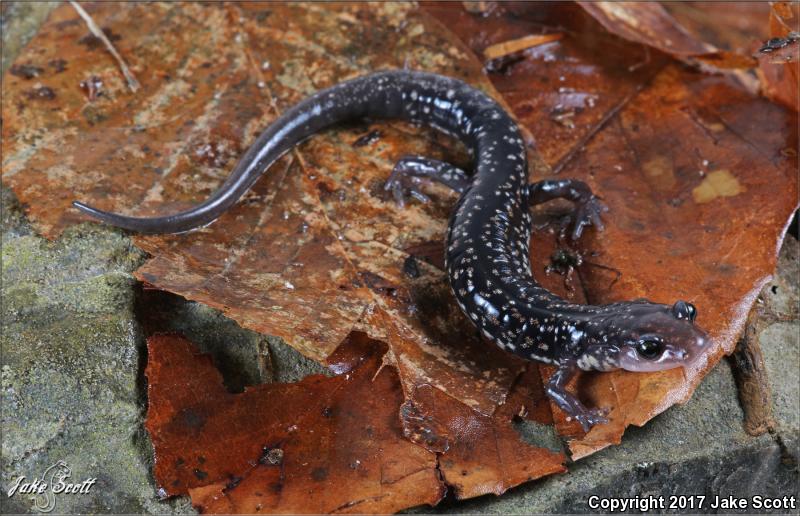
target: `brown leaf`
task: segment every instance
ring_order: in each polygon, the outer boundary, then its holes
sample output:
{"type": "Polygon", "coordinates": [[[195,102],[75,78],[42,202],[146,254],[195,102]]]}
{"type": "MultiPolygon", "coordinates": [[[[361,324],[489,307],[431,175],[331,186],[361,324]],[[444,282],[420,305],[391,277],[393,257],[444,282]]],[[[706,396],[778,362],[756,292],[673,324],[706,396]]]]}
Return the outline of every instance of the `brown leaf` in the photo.
{"type": "Polygon", "coordinates": [[[783,2],[774,2],[771,7],[769,19],[769,28],[770,38],[776,38],[781,47],[771,51],[768,43],[759,53],[759,75],[764,93],[767,97],[787,106],[796,111],[800,110],[800,63],[800,18],[800,14],[797,3],[783,2]]]}
{"type": "Polygon", "coordinates": [[[190,494],[193,504],[204,513],[265,513],[392,512],[421,503],[436,504],[445,493],[437,473],[435,455],[403,438],[396,412],[403,398],[396,374],[390,368],[379,370],[383,345],[356,334],[332,357],[339,362],[356,362],[353,367],[332,378],[315,375],[293,384],[270,384],[249,388],[242,395],[226,392],[221,376],[207,355],[201,355],[188,340],[171,334],[148,338],[148,410],[146,427],[152,438],[156,455],[154,473],[163,495],[190,494]]]}
{"type": "Polygon", "coordinates": [[[690,33],[658,2],[595,2],[581,1],[577,3],[610,32],[628,40],[655,48],[667,54],[690,62],[699,60],[703,65],[716,69],[739,68],[751,68],[755,66],[755,60],[749,55],[721,50],[697,38],[690,33]]]}
{"type": "Polygon", "coordinates": [[[657,2],[627,2],[623,3],[607,2],[577,2],[580,6],[612,33],[634,42],[651,46],[671,55],[691,56],[706,53],[716,49],[711,45],[695,39],[657,2]]]}
{"type": "Polygon", "coordinates": [[[739,2],[735,1],[703,2],[687,1],[683,2],[664,2],[660,4],[693,36],[722,49],[742,55],[752,55],[755,47],[769,36],[765,23],[769,15],[770,7],[768,2],[739,2]]]}
{"type": "Polygon", "coordinates": [[[519,413],[529,415],[530,419],[542,425],[552,424],[552,417],[536,366],[532,366],[512,390],[505,404],[491,417],[479,414],[451,398],[438,389],[424,385],[419,386],[400,411],[406,437],[430,449],[441,453],[440,470],[446,483],[453,487],[456,498],[464,499],[491,493],[497,495],[523,482],[566,470],[563,465],[565,458],[563,454],[528,445],[521,440],[518,432],[511,425],[512,419],[523,419],[519,413]]]}
{"type": "MultiPolygon", "coordinates": [[[[490,77],[520,120],[533,132],[538,152],[559,176],[586,180],[610,207],[605,233],[592,233],[584,243],[586,260],[618,270],[619,280],[611,270],[590,264],[580,269],[588,301],[600,303],[645,297],[667,304],[683,298],[698,305],[700,325],[710,331],[715,344],[707,362],[684,374],[682,369],[650,374],[619,371],[581,375],[572,385],[588,405],[610,408],[610,424],[596,426],[586,436],[554,406],[554,418],[560,433],[569,439],[573,460],[620,441],[625,426],[642,424],[674,403],[686,401],[704,374],[726,353],[730,353],[752,303],[774,269],[783,233],[797,203],[797,116],[751,94],[731,78],[703,75],[679,68],[658,55],[648,56],[633,46],[623,46],[595,31],[578,9],[562,4],[503,4],[490,15],[479,17],[448,9],[445,4],[432,3],[425,8],[455,30],[477,54],[490,44],[559,25],[566,35],[562,40],[526,53],[523,60],[490,77]],[[573,105],[571,127],[547,113],[566,112],[573,105]]],[[[548,378],[553,368],[542,367],[543,378],[548,378]]]]}
{"type": "Polygon", "coordinates": [[[221,513],[286,512],[388,512],[423,503],[434,504],[445,494],[439,473],[461,499],[488,493],[498,494],[522,482],[564,470],[565,455],[525,444],[511,424],[521,411],[540,424],[553,423],[535,367],[516,384],[506,404],[492,417],[480,415],[434,387],[422,386],[400,407],[403,395],[394,369],[381,367],[381,356],[387,347],[360,334],[353,334],[330,358],[337,377],[312,376],[294,384],[271,384],[248,388],[242,395],[226,392],[221,376],[207,355],[201,355],[184,337],[159,334],[148,339],[148,412],[146,424],[156,452],[155,477],[163,495],[191,494],[193,504],[204,512],[221,513]],[[435,454],[426,450],[435,439],[442,443],[439,470],[435,454]]]}

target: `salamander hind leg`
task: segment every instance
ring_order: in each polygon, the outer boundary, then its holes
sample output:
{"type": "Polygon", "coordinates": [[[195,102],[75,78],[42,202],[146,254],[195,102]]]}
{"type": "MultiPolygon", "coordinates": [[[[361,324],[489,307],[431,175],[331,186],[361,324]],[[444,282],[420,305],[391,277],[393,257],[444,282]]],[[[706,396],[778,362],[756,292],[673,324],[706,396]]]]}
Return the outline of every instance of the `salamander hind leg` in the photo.
{"type": "Polygon", "coordinates": [[[429,197],[421,192],[419,188],[425,180],[431,180],[445,185],[459,193],[463,192],[469,184],[470,180],[464,171],[448,163],[428,158],[417,156],[407,156],[399,159],[385,184],[385,190],[391,190],[398,205],[403,208],[405,201],[405,196],[409,195],[422,202],[430,202],[429,197]]]}
{"type": "Polygon", "coordinates": [[[562,364],[549,380],[546,389],[547,394],[556,404],[561,409],[568,415],[570,419],[574,419],[580,423],[585,433],[588,432],[594,425],[607,423],[609,420],[605,417],[607,413],[606,409],[596,408],[591,409],[586,407],[574,396],[567,392],[566,385],[576,372],[578,368],[574,361],[570,361],[562,364]]]}
{"type": "Polygon", "coordinates": [[[591,225],[595,226],[600,230],[604,229],[601,217],[602,213],[607,212],[608,208],[592,192],[587,184],[577,180],[565,179],[561,180],[545,180],[528,185],[528,193],[531,206],[549,201],[558,198],[563,198],[573,202],[575,206],[572,236],[573,240],[578,239],[582,234],[585,227],[591,225]]]}

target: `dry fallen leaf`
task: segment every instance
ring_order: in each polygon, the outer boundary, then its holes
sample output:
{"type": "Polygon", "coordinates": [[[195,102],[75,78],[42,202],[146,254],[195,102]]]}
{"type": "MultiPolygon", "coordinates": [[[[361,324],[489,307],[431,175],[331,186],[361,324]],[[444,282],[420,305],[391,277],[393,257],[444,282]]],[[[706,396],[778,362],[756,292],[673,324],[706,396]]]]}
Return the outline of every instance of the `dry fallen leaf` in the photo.
{"type": "Polygon", "coordinates": [[[337,377],[312,376],[294,384],[270,384],[249,388],[239,395],[226,392],[221,376],[207,355],[201,355],[184,337],[159,334],[148,339],[148,412],[146,424],[156,452],[155,476],[163,495],[191,494],[193,504],[204,512],[221,513],[278,512],[282,513],[389,512],[424,503],[435,504],[445,495],[445,483],[454,487],[461,498],[492,492],[499,495],[509,487],[546,474],[563,471],[564,455],[525,444],[510,424],[518,408],[528,406],[540,423],[547,423],[546,403],[540,403],[544,394],[535,372],[513,389],[510,401],[493,417],[480,415],[431,386],[422,386],[416,402],[402,404],[403,394],[395,369],[380,366],[385,345],[354,332],[329,359],[337,377]],[[437,454],[408,441],[439,442],[442,462],[437,464],[437,454]]]}
{"type": "Polygon", "coordinates": [[[717,2],[688,1],[684,2],[664,2],[660,4],[693,36],[713,45],[718,48],[744,55],[752,55],[754,50],[768,35],[767,21],[770,9],[769,2],[754,2],[721,1],[717,2]]]}
{"type": "Polygon", "coordinates": [[[759,52],[759,74],[764,93],[768,97],[787,106],[796,111],[800,110],[800,10],[797,3],[783,2],[775,2],[771,4],[769,29],[770,39],[759,52]]]}
{"type": "Polygon", "coordinates": [[[757,63],[750,55],[718,49],[713,45],[697,38],[691,34],[679,23],[670,14],[659,2],[619,2],[603,1],[597,2],[581,1],[577,3],[610,32],[628,40],[655,48],[667,54],[691,63],[699,63],[704,67],[714,71],[722,69],[753,68],[757,63]]]}
{"type": "Polygon", "coordinates": [[[158,335],[148,339],[148,411],[146,425],[156,452],[154,471],[162,495],[190,494],[194,505],[205,513],[268,513],[391,512],[422,503],[436,504],[444,494],[444,487],[436,471],[436,455],[404,439],[396,414],[403,397],[395,371],[390,368],[381,368],[381,344],[355,335],[332,358],[338,362],[340,375],[330,378],[318,374],[292,384],[268,384],[246,389],[242,394],[227,393],[220,375],[207,355],[201,355],[186,339],[173,335],[158,335]]]}
{"type": "Polygon", "coordinates": [[[565,455],[523,443],[517,430],[510,425],[511,421],[528,419],[542,425],[553,424],[552,417],[537,369],[532,366],[516,383],[504,405],[491,417],[480,414],[455,401],[440,390],[429,386],[419,386],[411,399],[405,402],[401,410],[401,419],[408,438],[440,453],[439,469],[446,484],[451,487],[459,500],[490,493],[498,496],[514,485],[546,475],[566,471],[563,465],[565,455]]]}

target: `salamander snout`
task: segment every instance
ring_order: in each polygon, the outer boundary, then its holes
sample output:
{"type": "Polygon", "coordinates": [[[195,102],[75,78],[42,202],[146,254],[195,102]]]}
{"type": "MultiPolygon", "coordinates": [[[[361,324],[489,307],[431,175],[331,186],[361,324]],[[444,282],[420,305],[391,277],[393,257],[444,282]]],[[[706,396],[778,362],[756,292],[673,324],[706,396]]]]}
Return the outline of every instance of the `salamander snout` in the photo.
{"type": "Polygon", "coordinates": [[[692,361],[700,356],[705,349],[709,340],[705,333],[698,329],[698,333],[695,337],[694,341],[685,351],[685,360],[692,361]]]}

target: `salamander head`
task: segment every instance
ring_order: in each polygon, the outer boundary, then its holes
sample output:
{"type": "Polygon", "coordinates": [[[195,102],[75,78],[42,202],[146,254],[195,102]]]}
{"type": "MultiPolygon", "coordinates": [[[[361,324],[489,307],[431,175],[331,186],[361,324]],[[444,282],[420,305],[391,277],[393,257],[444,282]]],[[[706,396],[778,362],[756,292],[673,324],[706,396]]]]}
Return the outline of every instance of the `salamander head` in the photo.
{"type": "Polygon", "coordinates": [[[710,341],[707,334],[693,323],[698,312],[693,305],[684,301],[678,301],[673,306],[651,303],[645,300],[609,305],[609,311],[589,336],[589,343],[583,356],[578,359],[582,369],[603,369],[620,368],[631,371],[643,372],[664,370],[688,365],[701,356],[710,341]]]}

